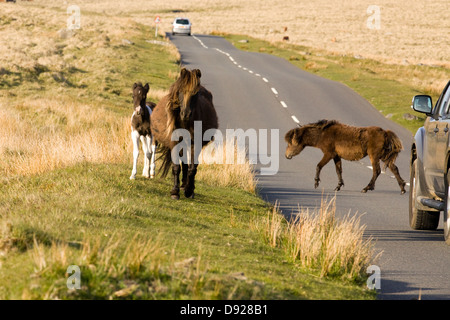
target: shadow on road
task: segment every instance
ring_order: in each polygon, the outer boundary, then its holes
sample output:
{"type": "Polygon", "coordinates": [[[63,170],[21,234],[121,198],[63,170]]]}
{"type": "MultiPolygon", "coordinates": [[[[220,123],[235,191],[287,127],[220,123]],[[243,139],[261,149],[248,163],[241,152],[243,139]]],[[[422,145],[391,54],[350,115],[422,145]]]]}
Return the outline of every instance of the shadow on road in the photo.
{"type": "Polygon", "coordinates": [[[381,279],[381,292],[377,295],[378,300],[417,300],[424,299],[424,293],[426,292],[426,298],[430,300],[429,291],[433,289],[421,288],[415,287],[408,283],[403,281],[394,280],[386,279],[381,279]],[[382,293],[387,292],[389,293],[382,293]]]}
{"type": "Polygon", "coordinates": [[[414,241],[419,241],[421,242],[426,241],[430,241],[442,243],[443,241],[443,229],[438,229],[434,231],[407,230],[370,230],[370,229],[365,232],[366,237],[371,236],[377,239],[377,241],[405,241],[409,242],[414,241]]]}

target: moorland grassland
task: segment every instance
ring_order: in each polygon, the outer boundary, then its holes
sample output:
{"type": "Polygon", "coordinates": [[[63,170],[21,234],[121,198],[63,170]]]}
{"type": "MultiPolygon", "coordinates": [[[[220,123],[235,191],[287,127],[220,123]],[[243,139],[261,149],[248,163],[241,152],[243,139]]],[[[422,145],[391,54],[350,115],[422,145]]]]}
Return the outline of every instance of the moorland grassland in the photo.
{"type": "MultiPolygon", "coordinates": [[[[409,1],[403,0],[394,2],[386,0],[343,0],[337,1],[319,0],[315,1],[295,0],[232,0],[228,1],[208,0],[193,1],[187,0],[149,1],[119,1],[104,0],[96,1],[79,0],[75,3],[85,10],[113,16],[128,16],[143,24],[153,25],[156,15],[161,16],[161,31],[170,31],[173,19],[177,16],[188,16],[193,22],[193,32],[204,34],[215,32],[238,34],[243,34],[273,42],[281,42],[284,36],[289,36],[289,43],[322,50],[339,55],[347,55],[376,60],[387,64],[414,65],[419,64],[450,68],[450,46],[450,22],[444,14],[450,9],[450,3],[445,0],[417,0],[409,1]],[[379,7],[379,17],[374,16],[373,6],[379,7]],[[375,18],[380,22],[375,26],[375,18]]],[[[447,83],[448,75],[437,72],[426,80],[413,79],[419,86],[438,91],[447,83]]],[[[66,1],[60,0],[45,5],[60,8],[66,1]]],[[[38,3],[45,1],[34,1],[38,3]]]]}
{"type": "Polygon", "coordinates": [[[170,182],[163,179],[130,181],[132,144],[130,139],[131,87],[135,81],[150,82],[149,100],[158,102],[178,75],[180,57],[175,47],[164,37],[174,17],[185,14],[194,21],[194,33],[239,33],[276,43],[288,35],[290,43],[325,51],[332,55],[368,58],[390,65],[415,65],[402,81],[414,80],[416,88],[437,92],[448,79],[449,33],[450,21],[441,15],[449,9],[449,1],[370,1],[362,0],[333,2],[285,0],[257,1],[178,0],[74,1],[81,11],[81,30],[67,30],[67,0],[0,3],[0,281],[0,299],[140,299],[238,298],[249,299],[373,299],[374,294],[362,286],[367,277],[365,271],[376,255],[371,239],[365,239],[358,218],[336,219],[334,202],[324,202],[315,215],[320,220],[308,219],[308,212],[296,223],[290,223],[257,196],[255,173],[250,165],[204,166],[199,169],[198,197],[177,202],[167,201],[170,182]],[[82,290],[69,292],[66,286],[67,264],[79,264],[82,269],[82,290]],[[376,30],[367,27],[369,5],[379,5],[381,24],[376,30]],[[149,42],[154,36],[153,21],[157,14],[162,20],[158,43],[149,42]],[[435,69],[431,78],[417,68],[422,66],[435,69]]]}

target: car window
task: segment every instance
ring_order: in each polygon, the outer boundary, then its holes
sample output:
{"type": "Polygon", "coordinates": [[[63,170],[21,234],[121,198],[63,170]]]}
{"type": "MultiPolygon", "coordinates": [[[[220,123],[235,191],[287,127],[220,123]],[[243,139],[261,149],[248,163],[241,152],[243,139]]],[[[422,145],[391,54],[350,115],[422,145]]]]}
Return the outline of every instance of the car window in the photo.
{"type": "Polygon", "coordinates": [[[443,116],[448,115],[450,114],[449,106],[450,108],[450,87],[447,87],[447,89],[445,93],[444,93],[442,97],[442,101],[440,103],[439,116],[443,116]]]}
{"type": "Polygon", "coordinates": [[[448,116],[450,112],[449,108],[450,106],[450,105],[449,101],[444,101],[443,109],[444,111],[442,115],[446,115],[448,116]]]}
{"type": "Polygon", "coordinates": [[[176,22],[176,24],[189,25],[189,20],[185,19],[177,19],[176,22]]]}

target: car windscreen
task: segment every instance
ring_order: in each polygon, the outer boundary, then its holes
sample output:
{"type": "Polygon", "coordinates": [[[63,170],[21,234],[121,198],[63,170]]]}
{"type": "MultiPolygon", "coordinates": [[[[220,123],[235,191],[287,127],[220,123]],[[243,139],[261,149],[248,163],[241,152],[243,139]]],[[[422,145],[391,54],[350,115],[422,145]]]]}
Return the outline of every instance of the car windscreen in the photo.
{"type": "Polygon", "coordinates": [[[189,20],[185,19],[177,19],[175,23],[177,24],[188,25],[189,25],[189,20]]]}

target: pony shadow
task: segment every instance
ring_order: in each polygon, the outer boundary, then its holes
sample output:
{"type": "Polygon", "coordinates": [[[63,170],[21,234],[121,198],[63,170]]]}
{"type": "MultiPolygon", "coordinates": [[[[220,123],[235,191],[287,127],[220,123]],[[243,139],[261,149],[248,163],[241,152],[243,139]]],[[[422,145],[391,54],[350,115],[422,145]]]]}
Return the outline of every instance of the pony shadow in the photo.
{"type": "Polygon", "coordinates": [[[407,282],[401,281],[382,278],[381,281],[381,290],[377,296],[377,300],[412,300],[449,299],[446,296],[429,294],[433,289],[431,288],[421,288],[414,286],[407,282]]]}
{"type": "Polygon", "coordinates": [[[368,237],[370,236],[375,238],[379,241],[396,242],[400,241],[411,242],[437,242],[441,243],[443,240],[443,230],[439,229],[431,231],[427,230],[426,231],[422,230],[373,230],[367,229],[364,235],[368,237]]]}
{"type": "Polygon", "coordinates": [[[258,194],[266,201],[277,204],[277,208],[281,213],[287,217],[298,214],[304,208],[315,209],[319,207],[324,200],[332,198],[336,193],[324,193],[312,190],[274,187],[260,187],[258,194]]]}

